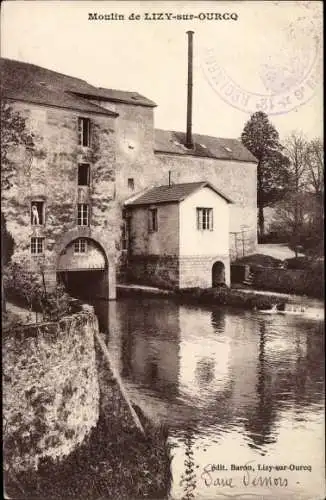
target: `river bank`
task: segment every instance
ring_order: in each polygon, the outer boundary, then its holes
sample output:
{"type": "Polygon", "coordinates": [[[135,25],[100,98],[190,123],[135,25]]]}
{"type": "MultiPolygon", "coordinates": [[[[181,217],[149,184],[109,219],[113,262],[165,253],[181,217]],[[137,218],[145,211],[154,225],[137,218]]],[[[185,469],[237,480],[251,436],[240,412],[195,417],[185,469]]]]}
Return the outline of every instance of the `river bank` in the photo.
{"type": "MultiPolygon", "coordinates": [[[[167,443],[167,431],[165,427],[152,425],[139,408],[135,408],[143,432],[139,431],[111,367],[96,341],[98,329],[94,324],[92,330],[93,334],[88,347],[80,354],[92,361],[94,367],[92,379],[97,386],[88,391],[89,369],[80,363],[80,355],[74,359],[70,354],[73,349],[67,349],[67,356],[70,360],[69,366],[62,370],[62,359],[54,363],[50,362],[53,356],[62,357],[67,340],[63,334],[54,337],[47,324],[47,337],[52,344],[46,352],[47,364],[41,362],[46,360],[40,354],[40,369],[43,375],[35,378],[36,352],[45,354],[46,344],[42,334],[44,326],[39,324],[25,326],[25,330],[36,332],[27,338],[23,336],[24,326],[20,324],[18,336],[11,333],[8,346],[4,352],[5,379],[4,377],[6,421],[4,432],[5,444],[4,475],[6,498],[25,499],[85,499],[156,497],[165,498],[170,485],[170,449],[167,443]],[[88,434],[81,436],[78,421],[87,421],[87,415],[91,421],[88,434]],[[71,439],[71,445],[58,453],[56,449],[64,439],[71,439]],[[24,345],[35,344],[34,356],[25,355],[24,345]],[[34,373],[34,385],[25,376],[19,377],[18,369],[28,373],[34,373]],[[52,365],[57,366],[65,380],[61,382],[59,373],[52,377],[52,365]],[[50,381],[54,381],[58,398],[49,400],[53,390],[50,381]],[[96,404],[89,404],[84,392],[86,386],[87,395],[96,397],[96,404]],[[13,352],[20,360],[13,375],[13,352]],[[25,386],[30,390],[26,395],[25,386]],[[56,337],[60,342],[57,348],[56,337]],[[58,416],[64,420],[57,421],[58,416]],[[81,376],[87,377],[82,381],[81,376]]],[[[82,314],[92,318],[92,309],[86,306],[82,314]]],[[[70,338],[77,338],[77,334],[73,335],[70,328],[70,338]]]]}
{"type": "Polygon", "coordinates": [[[283,294],[263,292],[228,288],[224,287],[218,288],[208,288],[206,289],[197,287],[185,289],[166,290],[153,287],[135,284],[119,284],[117,287],[118,296],[139,295],[143,296],[168,297],[173,298],[179,302],[189,303],[222,305],[231,306],[254,310],[258,309],[267,310],[277,306],[282,306],[288,302],[290,296],[283,294]]]}

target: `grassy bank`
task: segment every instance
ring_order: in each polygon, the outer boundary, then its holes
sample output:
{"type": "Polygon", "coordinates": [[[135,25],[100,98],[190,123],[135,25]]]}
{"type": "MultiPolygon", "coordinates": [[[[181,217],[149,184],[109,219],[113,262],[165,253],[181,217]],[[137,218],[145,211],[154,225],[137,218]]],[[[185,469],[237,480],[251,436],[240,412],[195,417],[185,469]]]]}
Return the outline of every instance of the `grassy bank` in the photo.
{"type": "Polygon", "coordinates": [[[173,293],[179,300],[183,301],[194,302],[198,304],[209,304],[222,305],[247,309],[252,310],[258,309],[261,310],[266,310],[270,309],[275,305],[283,305],[287,300],[271,295],[260,295],[256,293],[249,293],[227,288],[209,288],[205,289],[199,288],[192,288],[177,291],[173,293]]]}
{"type": "MultiPolygon", "coordinates": [[[[195,287],[193,288],[168,290],[168,296],[182,303],[222,305],[252,310],[258,309],[263,310],[271,309],[275,305],[283,305],[288,299],[278,297],[274,295],[261,294],[227,288],[203,288],[195,287]]],[[[167,290],[158,290],[154,292],[150,289],[133,287],[129,289],[125,288],[119,290],[119,295],[137,295],[161,297],[167,298],[167,290]]]]}

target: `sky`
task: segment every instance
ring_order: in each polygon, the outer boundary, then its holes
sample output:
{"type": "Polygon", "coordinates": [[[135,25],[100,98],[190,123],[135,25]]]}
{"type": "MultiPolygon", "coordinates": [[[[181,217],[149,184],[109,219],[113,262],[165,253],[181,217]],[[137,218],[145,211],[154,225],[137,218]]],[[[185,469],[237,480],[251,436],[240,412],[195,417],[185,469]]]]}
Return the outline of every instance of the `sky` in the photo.
{"type": "Polygon", "coordinates": [[[155,127],[172,130],[186,130],[187,66],[187,30],[194,30],[193,107],[193,132],[222,137],[240,137],[245,123],[253,112],[259,109],[266,110],[283,139],[294,130],[301,131],[308,139],[323,135],[323,106],[321,53],[322,39],[322,2],[258,2],[214,2],[202,1],[198,2],[76,1],[8,1],[1,3],[1,56],[39,65],[66,74],[81,78],[96,86],[140,92],[158,105],[155,111],[155,127]],[[111,20],[89,20],[89,13],[113,15],[111,20]],[[164,19],[153,20],[152,13],[163,13],[164,19]],[[172,16],[187,15],[188,19],[176,19],[172,16]],[[200,17],[189,19],[190,14],[200,17]],[[145,20],[145,12],[151,19],[145,20]],[[117,20],[118,15],[125,17],[117,20]]]}

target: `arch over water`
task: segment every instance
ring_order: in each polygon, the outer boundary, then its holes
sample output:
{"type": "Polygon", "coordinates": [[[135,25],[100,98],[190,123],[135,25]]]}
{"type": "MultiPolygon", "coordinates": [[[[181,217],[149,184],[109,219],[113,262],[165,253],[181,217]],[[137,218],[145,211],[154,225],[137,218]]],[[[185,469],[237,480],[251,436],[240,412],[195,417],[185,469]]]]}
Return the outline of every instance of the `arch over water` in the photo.
{"type": "Polygon", "coordinates": [[[77,297],[84,298],[99,298],[116,299],[116,293],[115,262],[111,254],[107,253],[106,249],[107,245],[101,236],[88,228],[78,228],[64,234],[57,243],[55,249],[57,258],[56,263],[56,270],[59,281],[63,283],[70,294],[77,297]]]}

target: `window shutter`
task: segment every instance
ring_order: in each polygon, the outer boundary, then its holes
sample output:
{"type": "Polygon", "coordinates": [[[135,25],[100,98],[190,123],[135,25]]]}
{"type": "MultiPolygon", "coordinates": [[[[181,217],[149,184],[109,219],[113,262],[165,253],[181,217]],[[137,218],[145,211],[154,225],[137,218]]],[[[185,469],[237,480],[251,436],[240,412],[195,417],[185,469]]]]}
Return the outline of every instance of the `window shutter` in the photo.
{"type": "Polygon", "coordinates": [[[82,145],[82,119],[80,118],[78,118],[78,144],[81,145],[82,145]]]}
{"type": "Polygon", "coordinates": [[[151,210],[148,210],[148,231],[150,232],[152,230],[151,227],[151,210]]]}
{"type": "Polygon", "coordinates": [[[210,209],[210,226],[209,226],[211,231],[215,230],[214,229],[213,220],[213,209],[210,209]]]}
{"type": "Polygon", "coordinates": [[[88,124],[87,128],[88,130],[87,137],[87,146],[91,147],[91,120],[89,119],[87,121],[87,126],[88,124]]]}

